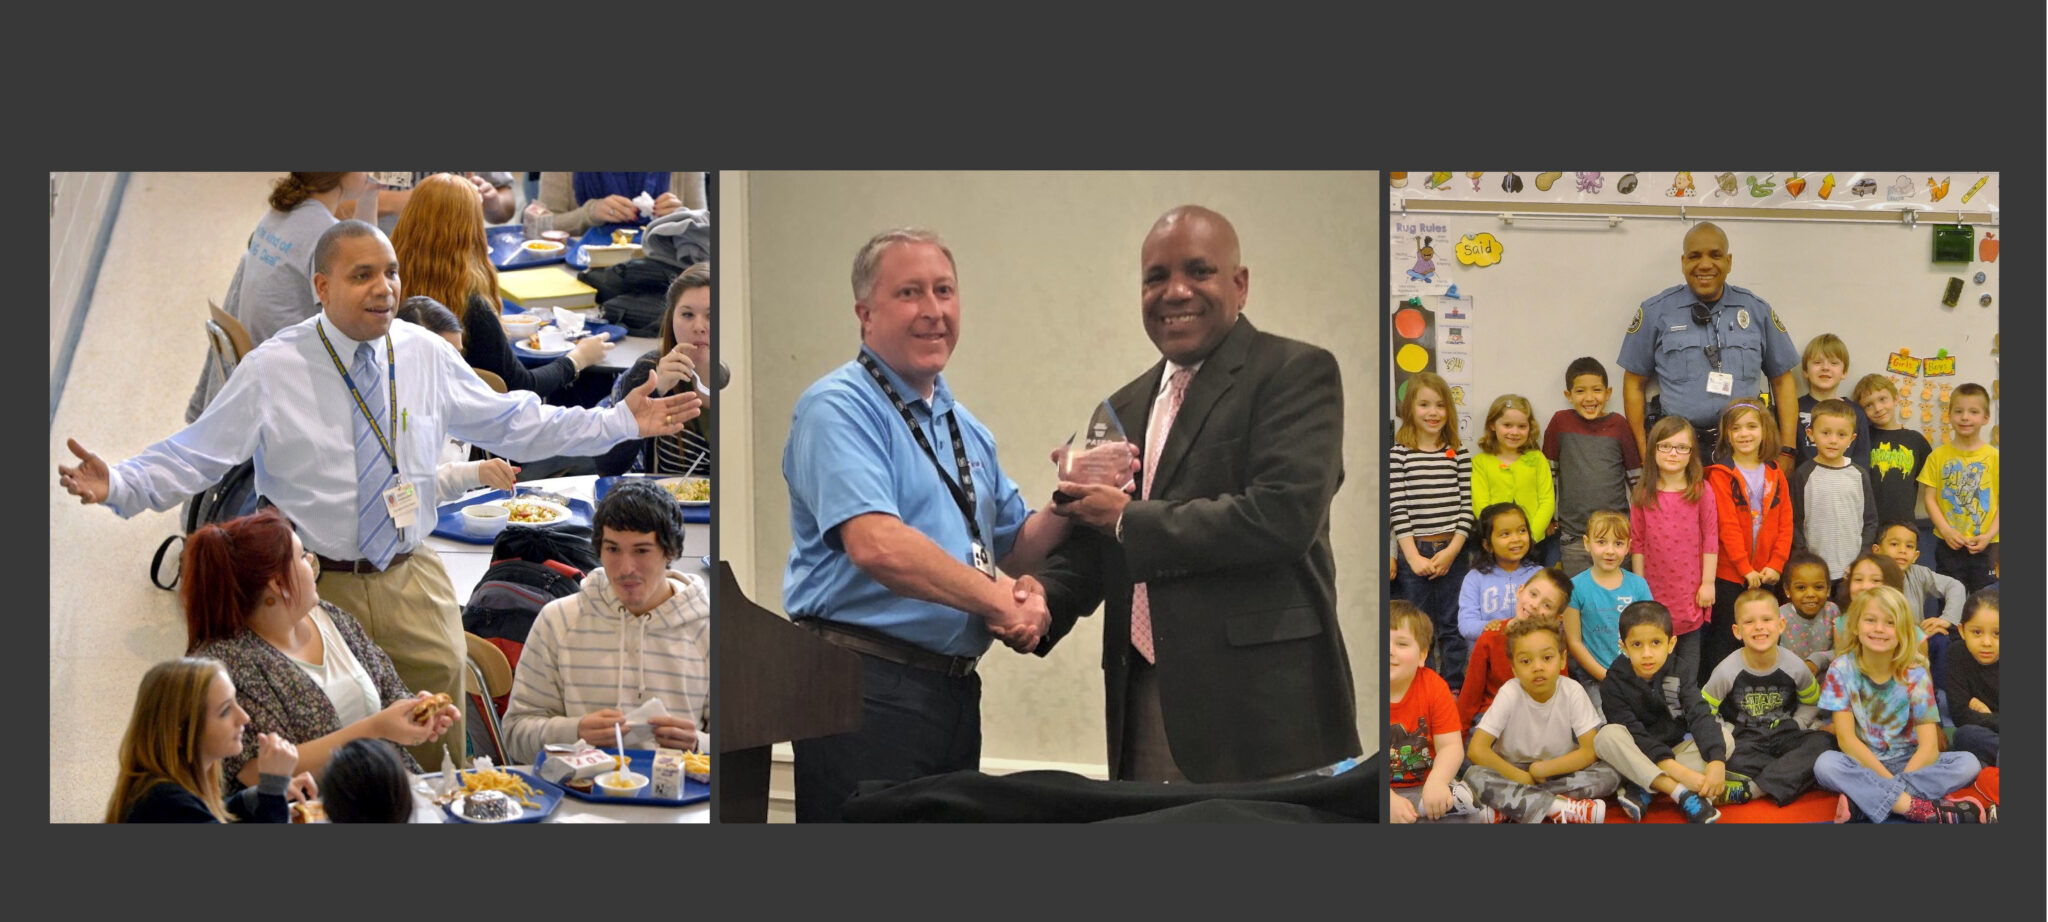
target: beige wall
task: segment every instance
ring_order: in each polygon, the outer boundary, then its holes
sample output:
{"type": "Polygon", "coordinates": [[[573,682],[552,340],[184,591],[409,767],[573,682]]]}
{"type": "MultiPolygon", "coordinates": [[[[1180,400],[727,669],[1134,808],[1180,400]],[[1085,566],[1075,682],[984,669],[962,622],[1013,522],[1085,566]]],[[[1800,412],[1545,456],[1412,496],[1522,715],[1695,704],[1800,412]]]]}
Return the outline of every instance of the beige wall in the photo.
{"type": "MultiPolygon", "coordinates": [[[[945,237],[959,261],[962,339],[945,375],[954,391],[996,434],[1004,466],[1032,504],[1043,505],[1056,481],[1045,454],[1084,422],[1093,405],[1158,360],[1140,325],[1138,254],[1143,235],[1160,212],[1185,202],[1207,205],[1234,221],[1252,278],[1246,316],[1268,331],[1321,344],[1338,355],[1346,385],[1345,483],[1333,508],[1332,539],[1338,563],[1340,614],[1357,681],[1361,732],[1367,751],[1377,749],[1380,675],[1378,518],[1380,451],[1375,426],[1380,183],[1373,173],[769,173],[721,174],[722,286],[744,271],[744,304],[728,286],[721,293],[721,344],[748,391],[743,405],[727,390],[721,441],[722,469],[752,476],[752,546],[742,549],[724,525],[720,542],[730,560],[751,551],[751,591],[758,602],[777,610],[790,530],[780,460],[793,401],[809,383],[854,355],[859,343],[848,277],[855,250],[875,231],[902,224],[926,225],[945,237]],[[750,452],[750,470],[735,471],[734,451],[750,452]]],[[[1020,658],[996,647],[984,663],[984,758],[993,762],[1052,762],[1099,769],[1104,759],[1099,620],[1089,618],[1049,658],[1020,658]]],[[[728,478],[721,487],[724,522],[743,514],[747,501],[728,478]]]]}

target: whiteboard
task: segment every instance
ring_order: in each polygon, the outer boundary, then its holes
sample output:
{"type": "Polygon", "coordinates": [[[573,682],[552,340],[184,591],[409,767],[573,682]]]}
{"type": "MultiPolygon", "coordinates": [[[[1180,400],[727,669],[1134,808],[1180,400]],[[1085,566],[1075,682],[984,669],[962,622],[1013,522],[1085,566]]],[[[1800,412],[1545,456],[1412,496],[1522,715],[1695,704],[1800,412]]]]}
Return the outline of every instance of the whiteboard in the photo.
{"type": "MultiPolygon", "coordinates": [[[[1688,224],[1677,216],[1628,216],[1612,226],[1606,216],[1519,216],[1505,225],[1496,213],[1424,213],[1390,214],[1388,310],[1417,295],[1433,310],[1450,285],[1470,301],[1462,336],[1469,359],[1458,412],[1467,446],[1474,444],[1492,399],[1504,393],[1519,393],[1533,402],[1540,423],[1565,408],[1563,371],[1574,358],[1589,354],[1608,368],[1611,412],[1623,412],[1619,355],[1624,332],[1642,301],[1681,281],[1680,246],[1688,224]],[[1456,256],[1462,237],[1483,234],[1496,238],[1498,262],[1485,266],[1461,264],[1456,256]],[[1429,237],[1435,271],[1428,282],[1410,280],[1408,270],[1418,262],[1415,237],[1429,237]]],[[[1749,289],[1779,312],[1798,351],[1815,335],[1832,331],[1850,347],[1850,373],[1837,394],[1847,399],[1864,373],[1885,373],[1888,356],[1902,349],[1926,358],[1945,348],[1955,359],[1955,376],[1916,380],[1906,393],[1908,426],[1921,430],[1921,409],[1932,409],[1939,427],[1940,385],[1976,382],[1991,390],[1997,377],[1998,261],[1982,262],[1974,244],[1970,263],[1932,263],[1933,222],[1835,222],[1715,216],[1730,240],[1730,284],[1749,289]],[[1951,276],[1964,280],[1958,307],[1945,307],[1940,299],[1951,276]],[[1922,384],[1932,382],[1934,400],[1921,403],[1922,384]],[[1984,293],[1994,298],[1988,308],[1978,303],[1984,293]]],[[[1995,225],[1976,225],[1976,241],[2003,237],[1995,225]]],[[[1794,373],[1800,394],[1807,393],[1802,374],[1794,373]]]]}

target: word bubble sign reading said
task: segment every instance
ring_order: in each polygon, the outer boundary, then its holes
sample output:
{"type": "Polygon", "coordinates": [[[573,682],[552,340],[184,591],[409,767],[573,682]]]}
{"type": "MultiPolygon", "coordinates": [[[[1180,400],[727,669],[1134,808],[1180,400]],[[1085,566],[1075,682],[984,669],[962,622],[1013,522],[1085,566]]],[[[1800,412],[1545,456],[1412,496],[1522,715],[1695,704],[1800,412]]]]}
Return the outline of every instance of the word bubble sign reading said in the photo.
{"type": "Polygon", "coordinates": [[[1483,232],[1475,235],[1465,235],[1458,241],[1456,255],[1461,264],[1485,267],[1498,263],[1502,257],[1505,247],[1492,234],[1483,232]]]}

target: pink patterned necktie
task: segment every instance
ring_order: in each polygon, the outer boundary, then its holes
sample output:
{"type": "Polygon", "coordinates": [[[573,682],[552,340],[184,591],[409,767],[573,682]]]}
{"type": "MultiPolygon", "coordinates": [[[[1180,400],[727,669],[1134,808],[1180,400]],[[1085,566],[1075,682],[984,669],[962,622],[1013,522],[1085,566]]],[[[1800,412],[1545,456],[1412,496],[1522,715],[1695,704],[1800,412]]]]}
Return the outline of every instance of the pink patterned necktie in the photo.
{"type": "MultiPolygon", "coordinates": [[[[1141,498],[1149,499],[1152,494],[1154,465],[1161,453],[1171,427],[1183,402],[1187,385],[1195,370],[1188,368],[1178,368],[1170,377],[1164,405],[1158,417],[1158,422],[1147,442],[1145,452],[1146,475],[1141,498]]],[[[1134,585],[1131,614],[1131,639],[1133,644],[1148,663],[1156,663],[1148,588],[1144,582],[1134,585]]]]}

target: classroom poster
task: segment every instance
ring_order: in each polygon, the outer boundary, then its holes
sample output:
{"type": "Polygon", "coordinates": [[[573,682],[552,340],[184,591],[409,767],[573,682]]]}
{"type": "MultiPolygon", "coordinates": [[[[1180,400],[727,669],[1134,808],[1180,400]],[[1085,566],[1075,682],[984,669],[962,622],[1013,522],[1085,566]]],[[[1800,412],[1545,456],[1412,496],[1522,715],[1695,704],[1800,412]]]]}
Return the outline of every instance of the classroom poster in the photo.
{"type": "Polygon", "coordinates": [[[1456,297],[1438,296],[1435,300],[1436,317],[1441,333],[1438,344],[1438,372],[1448,384],[1470,386],[1474,381],[1471,359],[1473,351],[1473,301],[1470,296],[1460,295],[1456,297]]]}
{"type": "Polygon", "coordinates": [[[1999,181],[1996,172],[1934,171],[1750,171],[1716,170],[1663,172],[1588,171],[1448,171],[1390,174],[1390,206],[1424,207],[1431,201],[1656,205],[1854,210],[1998,211],[1999,181]]]}

